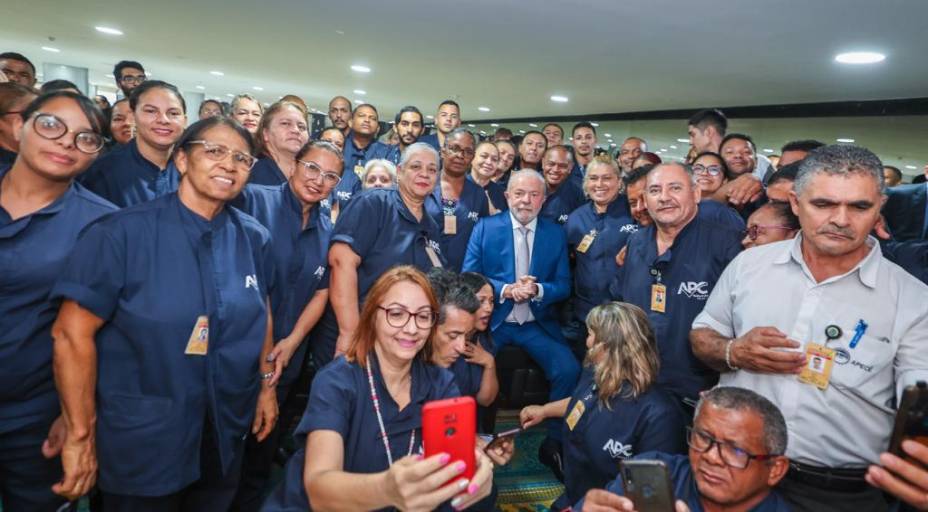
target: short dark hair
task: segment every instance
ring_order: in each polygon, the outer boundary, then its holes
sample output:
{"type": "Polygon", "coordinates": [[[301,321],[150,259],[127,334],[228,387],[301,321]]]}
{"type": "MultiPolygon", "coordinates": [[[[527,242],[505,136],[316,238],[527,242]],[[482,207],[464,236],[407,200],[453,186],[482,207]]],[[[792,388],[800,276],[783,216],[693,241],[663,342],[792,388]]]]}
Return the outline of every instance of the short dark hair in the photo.
{"type": "Polygon", "coordinates": [[[202,139],[202,134],[208,130],[218,126],[225,126],[232,129],[245,141],[248,148],[249,154],[254,155],[255,151],[255,144],[252,135],[240,124],[232,118],[221,116],[213,116],[196,122],[186,129],[176,143],[172,159],[177,152],[181,150],[186,151],[191,142],[202,139]]]}
{"type": "Polygon", "coordinates": [[[763,423],[763,433],[765,449],[769,455],[782,455],[786,452],[788,440],[788,434],[786,422],[782,413],[770,400],[751,390],[735,387],[718,386],[702,393],[694,415],[698,417],[704,405],[708,403],[722,409],[745,411],[750,411],[760,416],[763,423]]]}
{"type": "Polygon", "coordinates": [[[130,95],[129,94],[130,108],[134,112],[138,104],[139,98],[145,93],[153,89],[159,88],[164,89],[172,93],[180,102],[182,106],[182,109],[186,115],[186,103],[181,93],[175,85],[159,80],[148,80],[131,90],[130,95]]]}
{"type": "Polygon", "coordinates": [[[799,219],[792,210],[790,203],[782,201],[769,201],[757,209],[767,208],[771,209],[777,218],[781,221],[783,226],[793,230],[799,230],[800,226],[799,219]]]}
{"type": "Polygon", "coordinates": [[[198,110],[198,114],[202,112],[204,108],[208,103],[212,103],[217,105],[220,109],[220,110],[224,115],[225,110],[222,104],[219,100],[213,99],[206,99],[201,102],[198,110]]]}
{"type": "Polygon", "coordinates": [[[523,134],[520,140],[519,144],[526,139],[529,135],[534,134],[541,136],[545,143],[547,148],[547,139],[541,131],[537,130],[530,130],[523,134]]]}
{"type": "Polygon", "coordinates": [[[434,267],[428,271],[427,276],[436,298],[439,303],[443,302],[447,291],[455,285],[458,278],[458,274],[451,270],[441,267],[434,267]]]}
{"type": "Polygon", "coordinates": [[[719,153],[721,153],[724,146],[727,142],[733,140],[741,140],[747,142],[756,153],[756,145],[751,137],[745,134],[737,133],[732,133],[725,136],[722,140],[719,145],[719,153]]]}
{"type": "Polygon", "coordinates": [[[781,149],[781,154],[787,151],[803,151],[807,153],[825,145],[825,144],[819,141],[811,139],[807,139],[803,140],[797,140],[786,143],[781,149]]]}
{"type": "Polygon", "coordinates": [[[46,103],[59,98],[66,98],[75,101],[88,120],[94,132],[104,135],[107,124],[106,118],[94,101],[84,95],[65,90],[56,90],[41,95],[32,101],[22,112],[21,116],[24,121],[40,110],[46,103]]]}
{"type": "Polygon", "coordinates": [[[716,158],[720,162],[722,173],[723,178],[727,178],[729,173],[727,165],[721,155],[715,152],[709,151],[705,151],[696,155],[692,162],[694,163],[700,158],[704,156],[710,156],[716,158]]]}
{"type": "Polygon", "coordinates": [[[464,272],[460,274],[460,280],[462,285],[467,287],[475,294],[479,292],[483,287],[488,285],[492,287],[492,286],[488,279],[479,273],[473,272],[464,272]]]}
{"type": "Polygon", "coordinates": [[[724,136],[727,130],[728,124],[728,120],[722,111],[713,108],[701,110],[692,115],[688,120],[688,125],[696,127],[703,132],[707,126],[713,126],[720,135],[724,136]]]}
{"type": "Polygon", "coordinates": [[[357,105],[352,112],[352,117],[354,116],[357,111],[364,107],[365,107],[369,108],[374,111],[375,115],[377,115],[379,121],[379,113],[377,109],[373,104],[367,103],[362,103],[358,105],[357,105]]]}
{"type": "Polygon", "coordinates": [[[513,133],[509,128],[503,127],[498,127],[494,133],[494,137],[496,135],[507,135],[511,137],[513,133]]]}
{"type": "Polygon", "coordinates": [[[901,170],[894,166],[884,164],[883,168],[886,170],[888,169],[893,174],[895,178],[901,181],[903,179],[903,175],[901,171],[901,170]]]}
{"type": "Polygon", "coordinates": [[[122,60],[117,63],[114,67],[113,74],[117,81],[121,80],[122,76],[122,71],[127,68],[140,69],[144,74],[145,70],[144,67],[139,62],[126,60],[122,60]]]}
{"type": "Polygon", "coordinates": [[[572,129],[571,133],[571,137],[573,137],[578,129],[583,128],[589,128],[596,136],[596,130],[594,126],[589,122],[583,121],[575,124],[572,129]]]}
{"type": "Polygon", "coordinates": [[[562,127],[558,124],[554,122],[549,122],[542,127],[542,131],[546,128],[550,126],[555,126],[560,131],[562,138],[564,134],[564,131],[562,127]]]}
{"type": "Polygon", "coordinates": [[[783,166],[776,170],[769,179],[767,184],[768,186],[781,181],[795,182],[802,160],[800,160],[783,166]]]}
{"type": "Polygon", "coordinates": [[[627,187],[647,177],[648,173],[656,166],[653,164],[646,164],[634,169],[630,172],[625,175],[622,179],[626,187],[627,187]]]}
{"type": "Polygon", "coordinates": [[[34,65],[28,58],[21,54],[16,52],[4,52],[0,54],[0,60],[14,60],[22,62],[28,65],[31,69],[34,77],[36,74],[36,69],[34,65]]]}
{"type": "Polygon", "coordinates": [[[439,305],[437,324],[441,325],[447,320],[447,311],[448,307],[455,307],[473,315],[479,308],[480,303],[472,289],[462,283],[460,276],[455,272],[444,268],[434,267],[427,274],[430,283],[439,305]]]}
{"type": "Polygon", "coordinates": [[[43,83],[40,89],[40,93],[44,94],[45,93],[61,90],[73,89],[79,91],[80,91],[79,87],[75,84],[67,80],[61,79],[56,79],[43,83]]]}
{"type": "Polygon", "coordinates": [[[399,124],[402,114],[410,112],[417,114],[420,118],[420,123],[424,124],[425,119],[420,110],[417,107],[409,105],[411,106],[406,106],[399,110],[395,116],[394,121],[395,124],[399,124]]]}
{"type": "Polygon", "coordinates": [[[442,106],[449,105],[450,105],[454,106],[457,110],[459,114],[461,110],[459,105],[456,101],[449,99],[447,99],[443,101],[438,105],[438,110],[440,110],[442,106]]]}

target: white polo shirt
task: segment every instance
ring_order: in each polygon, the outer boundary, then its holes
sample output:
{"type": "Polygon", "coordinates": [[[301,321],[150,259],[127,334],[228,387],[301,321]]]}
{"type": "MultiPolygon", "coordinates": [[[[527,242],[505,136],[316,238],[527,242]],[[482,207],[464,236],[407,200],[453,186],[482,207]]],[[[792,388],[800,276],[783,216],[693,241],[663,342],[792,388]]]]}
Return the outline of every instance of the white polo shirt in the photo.
{"type": "Polygon", "coordinates": [[[693,328],[708,327],[727,337],[739,337],[755,327],[774,326],[800,344],[819,343],[837,351],[829,385],[824,391],[799,381],[796,375],[757,373],[745,370],[723,373],[719,385],[741,387],[753,390],[769,399],[780,408],[787,422],[789,435],[787,455],[798,462],[829,467],[858,467],[878,462],[878,455],[888,448],[897,402],[903,388],[920,380],[928,380],[928,287],[883,257],[879,245],[872,237],[867,241],[872,250],[855,268],[845,274],[817,283],[803,260],[800,234],[795,239],[752,248],[740,254],[726,268],[712,292],[703,311],[694,321],[693,328]],[[855,348],[849,347],[860,319],[869,326],[855,348]],[[841,328],[841,338],[826,342],[825,329],[832,324],[841,328]]]}

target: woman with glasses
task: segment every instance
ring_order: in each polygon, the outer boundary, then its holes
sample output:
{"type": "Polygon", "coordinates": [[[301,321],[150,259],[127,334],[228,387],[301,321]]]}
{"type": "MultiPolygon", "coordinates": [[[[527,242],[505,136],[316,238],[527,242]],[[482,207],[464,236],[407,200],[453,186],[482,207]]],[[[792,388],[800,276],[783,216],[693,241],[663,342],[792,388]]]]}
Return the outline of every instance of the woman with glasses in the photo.
{"type": "Polygon", "coordinates": [[[793,212],[789,203],[771,202],[765,204],[752,213],[748,219],[744,237],[742,241],[743,248],[749,248],[794,238],[800,229],[799,219],[793,212]]]}
{"type": "MultiPolygon", "coordinates": [[[[445,453],[422,458],[421,409],[426,402],[460,395],[450,373],[430,364],[438,304],[427,279],[417,268],[399,265],[386,272],[373,284],[346,353],[321,370],[315,377],[306,411],[296,431],[301,449],[288,461],[283,482],[275,489],[264,504],[263,511],[328,510],[374,510],[392,507],[403,510],[426,510],[469,507],[489,494],[492,487],[492,465],[482,451],[476,450],[477,471],[471,481],[458,476],[465,470],[463,461],[451,462],[445,453]]],[[[351,202],[346,210],[350,211],[357,202],[351,202]]]]}
{"type": "MultiPolygon", "coordinates": [[[[328,300],[328,248],[333,226],[320,204],[338,183],[342,172],[342,156],[340,150],[329,142],[309,142],[296,154],[296,169],[288,182],[274,187],[249,184],[232,204],[257,219],[271,233],[271,251],[276,271],[274,284],[270,294],[274,347],[270,358],[285,368],[277,387],[278,404],[285,403],[292,384],[297,381],[304,364],[306,349],[305,339],[322,315],[328,300]]],[[[253,510],[258,507],[278,444],[279,432],[276,428],[269,438],[259,444],[252,435],[247,442],[241,483],[235,502],[235,510],[253,510]]]]}
{"type": "Polygon", "coordinates": [[[594,307],[586,318],[589,334],[583,372],[572,396],[543,406],[528,406],[519,413],[523,428],[533,426],[548,418],[564,418],[564,452],[563,468],[566,492],[555,504],[566,507],[582,498],[589,489],[601,488],[616,476],[618,461],[648,451],[659,451],[667,453],[684,453],[684,416],[675,399],[656,384],[659,362],[655,338],[645,313],[638,307],[627,303],[611,302],[594,307]]]}
{"type": "Polygon", "coordinates": [[[508,205],[505,195],[505,187],[494,181],[500,164],[500,152],[495,143],[486,141],[477,145],[475,153],[467,179],[483,189],[489,204],[489,214],[492,215],[508,209],[508,205]]]}
{"type": "Polygon", "coordinates": [[[170,158],[175,144],[182,134],[186,125],[186,107],[183,97],[175,86],[161,81],[153,80],[144,82],[132,90],[128,101],[137,134],[133,140],[103,156],[90,167],[82,178],[83,184],[102,197],[123,208],[145,202],[177,191],[180,177],[170,158]]]}
{"type": "Polygon", "coordinates": [[[264,110],[264,106],[253,97],[247,94],[239,94],[232,99],[231,106],[231,117],[240,123],[250,133],[254,136],[258,133],[258,129],[264,110]]]}
{"type": "Polygon", "coordinates": [[[695,156],[692,169],[697,184],[701,192],[698,214],[705,218],[710,218],[719,223],[733,227],[739,230],[744,230],[744,220],[739,212],[727,204],[712,199],[712,195],[716,192],[727,182],[728,168],[724,160],[719,154],[712,152],[702,152],[695,156]]]}
{"type": "Polygon", "coordinates": [[[19,152],[12,166],[0,165],[0,330],[0,459],[0,508],[7,510],[54,511],[67,501],[53,492],[52,486],[61,481],[60,442],[61,427],[59,403],[52,374],[51,328],[59,302],[47,299],[55,280],[63,269],[81,230],[98,218],[116,210],[114,206],[88,191],[73,180],[96,159],[103,146],[104,117],[94,103],[84,96],[68,92],[54,92],[42,96],[22,109],[18,135],[19,152]],[[51,442],[43,448],[46,437],[51,442]]]}
{"type": "Polygon", "coordinates": [[[182,178],[177,192],[107,216],[84,230],[50,297],[63,301],[53,329],[56,384],[61,400],[65,434],[62,452],[64,477],[57,491],[73,500],[88,491],[96,479],[107,510],[226,510],[233,499],[247,433],[264,439],[273,428],[278,414],[274,389],[282,364],[267,361],[274,344],[268,301],[274,263],[269,232],[252,217],[225,205],[241,192],[254,161],[251,135],[236,122],[225,118],[209,118],[191,125],[179,140],[173,159],[182,178]]]}
{"type": "Polygon", "coordinates": [[[364,164],[364,169],[361,175],[362,189],[378,188],[394,188],[396,185],[396,166],[391,162],[384,159],[373,159],[364,164]]]}
{"type": "Polygon", "coordinates": [[[256,133],[257,147],[261,158],[253,169],[249,183],[254,184],[276,186],[287,182],[295,170],[295,156],[309,139],[306,117],[303,110],[297,104],[284,101],[280,101],[272,105],[262,116],[256,133]]]}

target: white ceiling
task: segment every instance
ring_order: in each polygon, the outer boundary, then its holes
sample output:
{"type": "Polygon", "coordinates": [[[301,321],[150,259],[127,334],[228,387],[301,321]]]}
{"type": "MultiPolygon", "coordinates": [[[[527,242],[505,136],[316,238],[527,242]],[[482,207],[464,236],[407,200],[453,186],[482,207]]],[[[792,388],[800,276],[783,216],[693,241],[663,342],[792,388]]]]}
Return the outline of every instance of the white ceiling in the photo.
{"type": "Polygon", "coordinates": [[[923,36],[928,3],[921,0],[766,0],[762,1],[598,0],[523,1],[505,0],[360,0],[339,2],[307,0],[210,0],[187,2],[175,0],[6,0],[0,20],[0,47],[25,53],[40,66],[44,61],[89,67],[92,83],[108,83],[113,63],[122,59],[140,60],[154,77],[176,83],[182,90],[196,92],[195,85],[204,86],[208,98],[249,91],[267,102],[292,92],[305,98],[311,107],[324,109],[329,98],[362,88],[386,118],[407,103],[429,112],[446,97],[459,99],[465,120],[725,106],[922,97],[928,84],[928,38],[923,36]],[[854,68],[833,62],[837,52],[864,49],[887,53],[884,63],[854,68]],[[95,24],[124,30],[125,36],[107,36],[94,31],[95,24]],[[367,76],[350,71],[350,64],[365,64],[373,69],[367,76]],[[548,100],[555,93],[571,98],[561,105],[548,100]],[[43,52],[42,45],[60,48],[60,53],[43,52]],[[223,78],[210,75],[211,69],[225,72],[223,78]],[[478,112],[477,106],[488,106],[491,112],[478,112]]]}

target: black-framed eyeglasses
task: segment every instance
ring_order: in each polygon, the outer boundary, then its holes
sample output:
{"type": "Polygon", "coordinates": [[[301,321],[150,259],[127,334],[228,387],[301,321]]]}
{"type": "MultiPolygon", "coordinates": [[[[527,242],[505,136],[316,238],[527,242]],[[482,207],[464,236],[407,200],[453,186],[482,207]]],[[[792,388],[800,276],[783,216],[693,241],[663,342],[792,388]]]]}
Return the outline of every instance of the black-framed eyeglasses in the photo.
{"type": "Polygon", "coordinates": [[[750,225],[742,234],[752,240],[756,240],[759,235],[765,234],[767,230],[773,229],[786,230],[792,230],[793,228],[787,226],[773,225],[750,225]]]}
{"type": "Polygon", "coordinates": [[[444,148],[449,154],[454,155],[458,155],[467,157],[471,157],[475,156],[475,150],[470,148],[463,148],[456,146],[448,146],[444,148]]]}
{"type": "MultiPolygon", "coordinates": [[[[39,113],[33,118],[33,127],[35,132],[40,136],[48,140],[57,140],[72,132],[68,127],[63,120],[51,114],[39,113]]],[[[92,131],[80,131],[75,133],[73,142],[75,147],[80,151],[87,154],[94,154],[98,152],[102,149],[104,142],[102,135],[92,131]]]]}
{"type": "Polygon", "coordinates": [[[125,75],[120,78],[120,82],[122,82],[131,85],[138,85],[142,83],[147,79],[146,75],[125,75]]]}
{"type": "Polygon", "coordinates": [[[334,187],[340,182],[341,178],[337,173],[329,171],[323,171],[319,165],[310,161],[297,160],[300,177],[307,181],[317,181],[321,175],[326,186],[327,185],[334,187]]]}
{"type": "Polygon", "coordinates": [[[721,460],[728,466],[738,469],[745,469],[749,464],[751,460],[765,461],[780,456],[775,454],[752,454],[729,442],[718,440],[706,433],[692,427],[687,427],[687,441],[690,448],[700,453],[706,453],[714,447],[718,447],[718,453],[721,460]]]}
{"type": "Polygon", "coordinates": [[[251,170],[256,163],[257,159],[251,155],[230,148],[224,145],[203,140],[191,140],[187,144],[195,144],[204,146],[204,153],[211,161],[222,161],[230,155],[234,166],[247,172],[251,170]]]}
{"type": "Polygon", "coordinates": [[[720,165],[712,165],[706,166],[699,164],[692,166],[692,169],[695,174],[706,174],[714,177],[719,175],[722,173],[722,169],[720,165]]]}
{"type": "Polygon", "coordinates": [[[437,315],[431,308],[421,309],[416,312],[411,312],[402,307],[396,306],[390,307],[378,306],[378,308],[384,311],[387,323],[392,327],[397,328],[402,328],[406,326],[411,318],[415,319],[414,321],[417,328],[422,329],[430,329],[435,323],[437,319],[437,315]]]}

